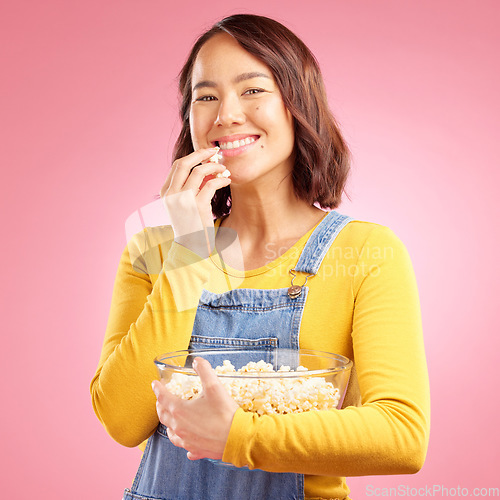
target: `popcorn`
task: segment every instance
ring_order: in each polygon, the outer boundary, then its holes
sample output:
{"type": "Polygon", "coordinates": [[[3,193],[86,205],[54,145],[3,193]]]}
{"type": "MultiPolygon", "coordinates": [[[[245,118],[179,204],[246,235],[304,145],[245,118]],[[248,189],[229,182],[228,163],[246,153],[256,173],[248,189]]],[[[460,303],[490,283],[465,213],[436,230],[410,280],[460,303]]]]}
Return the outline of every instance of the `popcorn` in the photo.
{"type": "Polygon", "coordinates": [[[222,172],[217,174],[216,177],[219,178],[226,178],[230,177],[231,174],[229,170],[227,169],[222,172]]]}
{"type": "MultiPolygon", "coordinates": [[[[221,159],[222,159],[223,155],[219,152],[219,148],[217,148],[217,152],[212,156],[209,159],[210,162],[218,164],[221,159]]],[[[216,175],[216,178],[226,178],[230,177],[231,174],[229,170],[227,169],[226,168],[223,172],[216,175]]]]}
{"type": "Polygon", "coordinates": [[[217,152],[209,158],[209,162],[216,163],[218,164],[220,159],[222,159],[222,155],[219,151],[219,148],[217,148],[217,152]]]}
{"type": "MultiPolygon", "coordinates": [[[[231,378],[219,377],[220,381],[233,399],[246,411],[252,411],[259,415],[299,413],[306,411],[321,410],[329,410],[337,408],[340,398],[340,391],[322,377],[305,376],[299,377],[281,377],[282,373],[294,373],[289,366],[281,366],[278,371],[274,370],[272,365],[262,360],[257,362],[250,362],[238,370],[231,364],[229,360],[225,360],[222,365],[215,368],[215,372],[219,375],[232,375],[243,376],[239,378],[231,378]],[[260,378],[249,377],[246,381],[244,375],[254,375],[260,373],[277,375],[260,378]]],[[[166,386],[169,391],[183,399],[193,399],[199,396],[202,391],[202,385],[198,376],[174,373],[166,386]]],[[[301,372],[309,371],[305,367],[299,366],[294,372],[301,372]]]]}

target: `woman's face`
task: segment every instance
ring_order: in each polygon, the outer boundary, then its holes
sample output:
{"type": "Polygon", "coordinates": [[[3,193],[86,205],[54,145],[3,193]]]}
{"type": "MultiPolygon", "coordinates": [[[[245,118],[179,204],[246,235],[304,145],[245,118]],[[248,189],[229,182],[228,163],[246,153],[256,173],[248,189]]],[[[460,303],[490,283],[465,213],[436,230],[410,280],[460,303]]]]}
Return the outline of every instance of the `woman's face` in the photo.
{"type": "Polygon", "coordinates": [[[194,150],[219,145],[223,156],[222,163],[231,171],[232,185],[244,184],[259,179],[279,182],[292,171],[294,156],[294,140],[293,117],[286,108],[272,73],[268,66],[242,48],[234,38],[227,34],[218,34],[206,42],[201,49],[193,66],[192,79],[192,102],[190,112],[190,129],[194,150]]]}

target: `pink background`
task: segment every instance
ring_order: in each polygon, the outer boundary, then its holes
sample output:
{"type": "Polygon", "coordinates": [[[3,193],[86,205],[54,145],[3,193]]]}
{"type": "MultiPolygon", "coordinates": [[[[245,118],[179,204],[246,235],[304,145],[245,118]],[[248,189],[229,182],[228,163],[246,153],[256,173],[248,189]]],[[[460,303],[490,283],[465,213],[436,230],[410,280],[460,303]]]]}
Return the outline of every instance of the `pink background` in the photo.
{"type": "Polygon", "coordinates": [[[355,157],[350,186],[351,201],[343,204],[341,212],[390,226],[405,242],[414,262],[420,289],[432,395],[432,433],[427,461],[422,471],[414,476],[351,478],[352,497],[365,498],[367,484],[378,487],[442,485],[448,488],[499,487],[498,376],[496,365],[500,345],[498,325],[498,193],[499,40],[500,8],[497,0],[384,0],[287,2],[216,0],[211,2],[115,0],[42,1],[12,0],[1,5],[0,20],[2,125],[2,257],[5,267],[2,278],[3,354],[1,388],[2,498],[120,499],[123,488],[131,484],[140,456],[139,450],[123,448],[106,435],[91,409],[89,385],[99,357],[117,263],[125,242],[125,220],[136,209],[151,202],[166,175],[177,126],[176,76],[197,34],[225,15],[248,11],[277,18],[299,34],[315,53],[323,69],[332,107],[342,125],[355,157]]]}

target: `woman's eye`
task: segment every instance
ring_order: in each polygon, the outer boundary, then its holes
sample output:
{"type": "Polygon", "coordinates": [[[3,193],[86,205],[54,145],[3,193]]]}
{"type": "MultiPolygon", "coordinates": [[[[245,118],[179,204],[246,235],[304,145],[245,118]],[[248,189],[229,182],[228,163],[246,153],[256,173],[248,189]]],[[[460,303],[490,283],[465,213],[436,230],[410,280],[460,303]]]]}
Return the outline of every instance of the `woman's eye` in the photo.
{"type": "Polygon", "coordinates": [[[207,96],[201,96],[195,99],[197,101],[205,102],[212,101],[216,99],[214,96],[209,95],[207,96]]]}
{"type": "Polygon", "coordinates": [[[264,92],[264,90],[262,89],[256,88],[252,88],[254,89],[248,89],[244,94],[248,95],[252,95],[264,92]]]}

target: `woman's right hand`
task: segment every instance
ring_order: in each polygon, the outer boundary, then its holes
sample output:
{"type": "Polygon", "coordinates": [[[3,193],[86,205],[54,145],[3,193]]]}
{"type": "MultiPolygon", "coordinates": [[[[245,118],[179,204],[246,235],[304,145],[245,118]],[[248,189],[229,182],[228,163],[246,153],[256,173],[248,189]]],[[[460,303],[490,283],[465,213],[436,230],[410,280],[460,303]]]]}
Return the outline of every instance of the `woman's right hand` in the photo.
{"type": "Polygon", "coordinates": [[[230,184],[231,179],[223,177],[217,178],[216,175],[223,172],[225,168],[222,164],[207,162],[217,152],[217,148],[209,148],[196,151],[182,158],[175,160],[160,193],[171,220],[175,241],[196,253],[203,258],[207,258],[214,246],[214,228],[211,201],[216,191],[230,184]]]}

